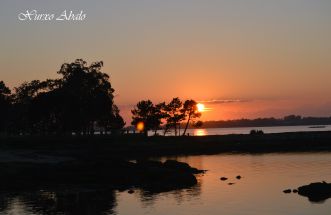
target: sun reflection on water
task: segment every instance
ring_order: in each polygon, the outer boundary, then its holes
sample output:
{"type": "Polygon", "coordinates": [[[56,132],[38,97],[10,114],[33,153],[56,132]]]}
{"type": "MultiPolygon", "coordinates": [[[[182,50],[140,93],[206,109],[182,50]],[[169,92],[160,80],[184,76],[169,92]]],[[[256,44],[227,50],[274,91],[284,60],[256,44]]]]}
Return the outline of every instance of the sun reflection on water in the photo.
{"type": "Polygon", "coordinates": [[[208,135],[208,133],[206,129],[195,129],[194,132],[194,136],[203,136],[208,135]]]}

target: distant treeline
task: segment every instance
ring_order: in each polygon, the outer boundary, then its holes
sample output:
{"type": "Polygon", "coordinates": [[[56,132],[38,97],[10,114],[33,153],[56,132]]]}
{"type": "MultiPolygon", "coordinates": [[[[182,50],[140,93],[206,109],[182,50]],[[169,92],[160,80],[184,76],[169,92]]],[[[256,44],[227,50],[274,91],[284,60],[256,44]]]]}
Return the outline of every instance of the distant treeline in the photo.
{"type": "Polygon", "coordinates": [[[272,118],[274,117],[268,118],[246,119],[227,120],[213,121],[206,121],[204,122],[202,127],[205,128],[215,128],[238,127],[252,127],[275,126],[286,126],[309,125],[330,125],[331,123],[331,117],[303,117],[299,115],[288,115],[290,116],[286,116],[283,118],[272,118]]]}

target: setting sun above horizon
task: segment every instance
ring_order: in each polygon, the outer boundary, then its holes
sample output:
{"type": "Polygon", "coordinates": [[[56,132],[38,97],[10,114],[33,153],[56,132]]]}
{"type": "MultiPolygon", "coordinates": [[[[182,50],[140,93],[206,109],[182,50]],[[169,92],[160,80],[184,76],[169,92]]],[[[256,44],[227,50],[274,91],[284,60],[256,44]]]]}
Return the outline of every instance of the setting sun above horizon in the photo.
{"type": "Polygon", "coordinates": [[[205,105],[201,103],[198,103],[197,106],[198,112],[203,112],[205,109],[205,105]]]}
{"type": "Polygon", "coordinates": [[[13,91],[23,83],[35,80],[59,79],[62,75],[57,72],[63,63],[69,63],[80,57],[89,63],[100,61],[104,63],[102,72],[107,74],[115,92],[114,100],[127,126],[132,122],[131,110],[139,101],[147,99],[157,103],[175,98],[192,99],[202,104],[194,108],[202,114],[201,121],[231,120],[245,118],[249,119],[274,117],[279,118],[292,114],[323,117],[331,115],[331,88],[330,39],[331,1],[320,0],[312,1],[293,0],[289,1],[265,1],[261,0],[241,1],[222,0],[214,1],[183,0],[151,1],[100,1],[96,4],[86,0],[33,1],[15,0],[5,0],[0,2],[0,27],[7,30],[1,32],[0,48],[1,80],[13,91]],[[54,14],[58,17],[65,9],[72,10],[74,14],[86,13],[86,19],[82,21],[19,21],[18,14],[34,11],[39,14],[54,14]],[[63,32],[76,32],[69,35],[63,32]]]}

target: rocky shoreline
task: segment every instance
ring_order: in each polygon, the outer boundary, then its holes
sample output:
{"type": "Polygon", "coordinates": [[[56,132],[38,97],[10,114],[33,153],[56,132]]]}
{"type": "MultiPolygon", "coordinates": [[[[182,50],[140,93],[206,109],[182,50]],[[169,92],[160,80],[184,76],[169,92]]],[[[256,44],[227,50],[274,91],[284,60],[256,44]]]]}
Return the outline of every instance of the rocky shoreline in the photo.
{"type": "Polygon", "coordinates": [[[133,188],[142,188],[149,191],[158,192],[189,187],[198,184],[195,175],[205,172],[191,167],[188,164],[172,160],[168,160],[164,162],[143,160],[144,161],[131,162],[127,161],[110,159],[106,160],[102,160],[90,160],[70,161],[58,163],[39,163],[17,162],[0,163],[1,178],[0,179],[0,191],[32,189],[41,189],[62,186],[78,186],[96,188],[101,187],[104,189],[116,189],[123,190],[133,188]]]}
{"type": "Polygon", "coordinates": [[[0,137],[0,169],[1,173],[0,184],[0,190],[11,189],[15,190],[35,188],[81,185],[87,187],[100,187],[112,189],[130,189],[134,187],[150,190],[155,192],[193,186],[198,182],[195,175],[204,172],[191,167],[187,164],[175,161],[160,162],[147,160],[151,157],[227,153],[259,153],[282,152],[312,152],[331,151],[331,132],[302,132],[254,135],[227,135],[196,137],[144,137],[139,135],[133,136],[82,136],[78,137],[70,136],[32,136],[0,137]]]}

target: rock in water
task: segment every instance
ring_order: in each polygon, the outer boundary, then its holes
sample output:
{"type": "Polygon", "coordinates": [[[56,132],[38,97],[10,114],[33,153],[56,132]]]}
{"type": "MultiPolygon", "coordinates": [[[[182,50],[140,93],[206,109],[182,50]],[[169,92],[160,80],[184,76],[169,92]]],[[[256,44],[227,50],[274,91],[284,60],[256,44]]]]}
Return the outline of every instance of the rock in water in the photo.
{"type": "Polygon", "coordinates": [[[287,193],[291,193],[292,192],[291,189],[287,189],[283,191],[283,192],[287,194],[287,193]]]}
{"type": "Polygon", "coordinates": [[[309,201],[314,202],[322,202],[327,199],[331,197],[331,183],[327,183],[323,181],[324,182],[317,182],[302,186],[298,188],[298,194],[304,196],[308,197],[309,201]]]}
{"type": "Polygon", "coordinates": [[[177,161],[175,160],[166,160],[163,165],[164,165],[165,168],[174,169],[184,172],[186,172],[194,174],[204,173],[206,171],[204,170],[199,170],[195,168],[193,168],[186,163],[177,161]]]}
{"type": "Polygon", "coordinates": [[[171,190],[175,189],[186,188],[197,184],[197,180],[194,174],[202,172],[201,171],[191,167],[185,163],[172,160],[168,160],[163,163],[159,161],[141,161],[137,162],[137,166],[139,169],[135,175],[137,180],[137,184],[139,184],[146,190],[153,192],[162,192],[171,190]]]}
{"type": "Polygon", "coordinates": [[[229,178],[223,177],[221,177],[220,180],[224,181],[228,179],[229,178]]]}
{"type": "Polygon", "coordinates": [[[236,175],[236,179],[240,180],[242,178],[239,174],[237,177],[236,175]]]}

